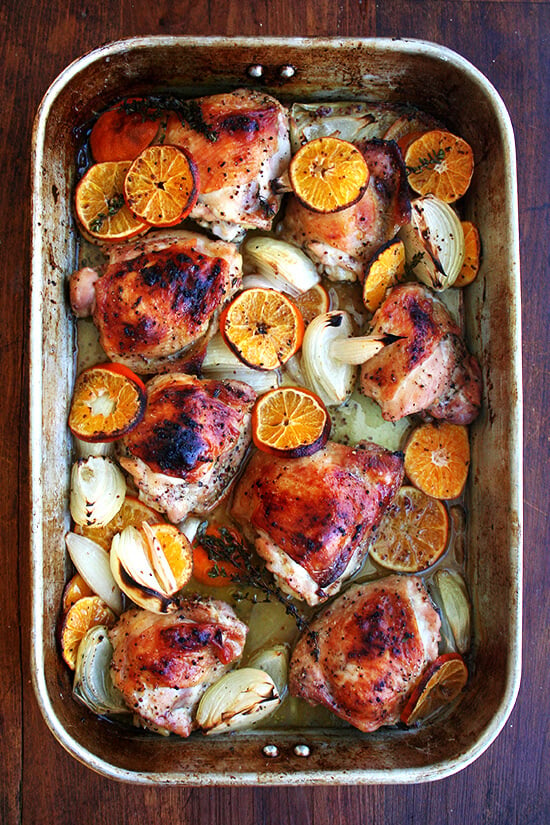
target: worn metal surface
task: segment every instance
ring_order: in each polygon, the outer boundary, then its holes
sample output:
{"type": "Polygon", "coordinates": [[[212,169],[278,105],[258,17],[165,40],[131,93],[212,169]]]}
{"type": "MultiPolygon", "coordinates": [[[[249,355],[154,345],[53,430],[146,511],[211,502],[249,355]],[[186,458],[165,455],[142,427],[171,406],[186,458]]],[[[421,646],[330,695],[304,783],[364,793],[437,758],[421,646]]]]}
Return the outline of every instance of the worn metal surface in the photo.
{"type": "Polygon", "coordinates": [[[31,438],[32,644],[34,684],[40,707],[54,735],[74,756],[97,771],[115,779],[158,784],[345,784],[418,782],[446,776],[468,765],[490,745],[511,712],[519,685],[521,646],[521,366],[518,228],[514,138],[506,110],[490,83],[466,61],[446,49],[419,41],[362,40],[182,38],[137,38],[102,47],[68,67],[47,92],[36,119],[34,132],[31,358],[31,438]],[[88,714],[71,699],[71,682],[56,650],[55,625],[67,569],[63,538],[69,524],[67,504],[71,446],[66,424],[74,370],[74,328],[66,300],[66,280],[76,260],[76,239],[72,223],[70,194],[77,136],[73,130],[120,95],[163,89],[195,94],[247,85],[264,88],[284,100],[356,98],[412,102],[440,118],[472,143],[476,160],[474,183],[467,199],[467,216],[478,224],[483,240],[483,270],[467,292],[466,309],[469,343],[480,359],[486,381],[483,413],[472,429],[472,467],[467,495],[469,510],[468,574],[475,605],[476,628],[473,666],[467,690],[451,714],[415,731],[383,730],[369,736],[354,730],[263,732],[216,740],[167,740],[115,726],[88,714]],[[267,758],[263,749],[266,743],[277,745],[278,756],[267,758]],[[304,759],[296,745],[307,745],[311,755],[304,759]],[[248,72],[251,66],[263,68],[260,75],[248,72]]]}

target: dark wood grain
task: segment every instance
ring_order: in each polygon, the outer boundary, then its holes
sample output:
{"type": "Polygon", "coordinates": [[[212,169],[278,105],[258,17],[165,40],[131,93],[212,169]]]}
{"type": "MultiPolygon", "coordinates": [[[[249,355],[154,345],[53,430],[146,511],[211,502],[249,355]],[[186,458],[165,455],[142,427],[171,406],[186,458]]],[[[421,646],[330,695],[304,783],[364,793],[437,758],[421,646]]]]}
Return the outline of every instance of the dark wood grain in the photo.
{"type": "Polygon", "coordinates": [[[550,380],[550,275],[548,263],[550,168],[547,158],[550,121],[549,76],[550,5],[546,0],[515,2],[420,0],[301,0],[179,0],[120,0],[116,3],[68,0],[6,0],[0,7],[2,113],[0,124],[2,183],[0,190],[0,344],[2,379],[0,414],[0,527],[1,533],[0,602],[3,625],[0,646],[0,763],[1,767],[0,821],[6,825],[121,823],[286,823],[300,825],[435,823],[542,825],[550,821],[548,718],[550,686],[549,597],[550,380]],[[449,779],[427,785],[350,788],[153,789],[112,783],[90,772],[62,750],[45,726],[31,689],[29,667],[29,610],[27,408],[29,281],[30,137],[34,113],[49,84],[70,61],[103,42],[137,34],[412,36],[439,42],[463,54],[490,78],[505,100],[515,126],[518,153],[523,301],[525,428],[525,587],[523,680],[516,707],[497,741],[471,766],[449,779]]]}

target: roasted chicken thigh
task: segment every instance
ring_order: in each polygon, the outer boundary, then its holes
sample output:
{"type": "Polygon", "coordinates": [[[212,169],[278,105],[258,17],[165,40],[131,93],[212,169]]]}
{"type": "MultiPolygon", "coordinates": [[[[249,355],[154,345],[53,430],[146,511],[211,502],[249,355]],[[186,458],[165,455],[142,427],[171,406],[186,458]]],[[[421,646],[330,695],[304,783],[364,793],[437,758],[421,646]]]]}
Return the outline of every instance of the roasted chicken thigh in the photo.
{"type": "Polygon", "coordinates": [[[373,731],[382,726],[397,722],[407,699],[426,667],[437,657],[440,619],[420,578],[394,575],[373,582],[351,586],[319,614],[299,640],[291,658],[289,680],[290,694],[302,697],[312,704],[322,704],[346,721],[363,731],[373,731]]]}
{"type": "Polygon", "coordinates": [[[187,148],[198,166],[200,182],[199,198],[190,216],[220,237],[231,240],[240,236],[246,228],[270,229],[274,217],[280,207],[281,197],[273,191],[272,184],[287,168],[290,160],[290,146],[288,112],[279,102],[269,95],[241,88],[233,92],[208,96],[189,102],[194,116],[187,119],[176,112],[169,117],[164,142],[187,148]]]}
{"type": "Polygon", "coordinates": [[[353,448],[329,441],[326,446],[311,456],[295,459],[275,457],[259,451],[253,455],[235,489],[231,512],[271,571],[288,591],[314,605],[325,600],[339,590],[343,580],[354,572],[367,552],[369,539],[387,507],[391,504],[403,478],[403,456],[372,444],[362,443],[353,448]]]}
{"type": "Polygon", "coordinates": [[[222,307],[240,285],[242,263],[240,255],[233,244],[212,240],[192,232],[174,231],[149,234],[143,238],[108,248],[109,260],[102,275],[89,267],[72,274],[70,286],[71,305],[78,318],[92,314],[99,332],[100,342],[108,357],[142,374],[161,372],[192,365],[209,338],[216,330],[217,318],[222,307]]]}
{"type": "Polygon", "coordinates": [[[356,204],[336,212],[325,214],[312,211],[303,206],[294,195],[290,197],[280,229],[283,238],[303,248],[321,272],[334,281],[360,281],[366,263],[382,244],[394,237],[400,226],[410,220],[410,205],[407,192],[406,175],[402,159],[395,143],[375,139],[357,144],[366,159],[370,174],[369,184],[364,195],[356,204]]]}
{"type": "Polygon", "coordinates": [[[251,440],[250,417],[256,395],[250,386],[239,381],[201,380],[179,372],[153,378],[147,385],[147,406],[144,418],[119,444],[119,463],[132,475],[139,490],[140,498],[154,508],[165,513],[170,521],[177,523],[191,513],[204,515],[213,510],[230,488],[251,440]]]}
{"type": "Polygon", "coordinates": [[[370,334],[392,340],[381,351],[364,363],[361,369],[360,391],[380,404],[384,419],[395,421],[409,414],[425,412],[438,419],[443,419],[458,424],[469,424],[477,417],[481,404],[482,378],[478,362],[467,350],[458,327],[441,300],[427,288],[416,282],[395,287],[373,317],[370,334]]]}
{"type": "Polygon", "coordinates": [[[184,737],[188,737],[194,726],[194,712],[207,686],[222,676],[230,664],[240,657],[245,643],[247,628],[226,603],[213,600],[201,600],[197,599],[182,600],[180,609],[167,615],[160,615],[134,608],[124,613],[109,634],[114,650],[111,667],[113,681],[130,709],[148,726],[159,727],[184,737]]]}

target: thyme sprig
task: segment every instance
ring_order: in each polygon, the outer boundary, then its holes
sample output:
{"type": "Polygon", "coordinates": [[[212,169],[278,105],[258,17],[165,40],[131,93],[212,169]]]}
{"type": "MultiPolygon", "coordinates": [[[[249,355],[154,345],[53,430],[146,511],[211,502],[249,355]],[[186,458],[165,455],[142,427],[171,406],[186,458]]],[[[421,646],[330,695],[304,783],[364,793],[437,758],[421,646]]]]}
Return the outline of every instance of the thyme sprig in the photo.
{"type": "Polygon", "coordinates": [[[171,95],[164,96],[152,95],[141,99],[125,99],[122,103],[122,107],[126,113],[141,113],[144,118],[153,119],[159,118],[163,112],[176,112],[180,117],[182,123],[186,123],[196,131],[204,135],[209,141],[214,142],[218,139],[218,134],[214,128],[204,120],[200,104],[194,100],[183,100],[171,95]]]}
{"type": "Polygon", "coordinates": [[[283,605],[287,614],[293,617],[299,630],[302,631],[308,627],[308,622],[288,596],[286,596],[274,582],[266,569],[249,562],[250,551],[244,542],[237,539],[233,532],[224,527],[220,527],[217,536],[207,532],[207,522],[203,522],[197,532],[197,539],[206,551],[210,559],[215,562],[216,573],[211,575],[228,575],[232,582],[237,584],[255,588],[261,591],[267,596],[267,600],[274,598],[283,605]],[[227,572],[223,566],[224,562],[231,566],[227,572]]]}
{"type": "Polygon", "coordinates": [[[107,218],[113,216],[123,207],[125,202],[122,194],[117,194],[107,200],[107,214],[100,212],[90,223],[90,229],[94,232],[98,232],[107,218]]]}
{"type": "Polygon", "coordinates": [[[405,263],[405,278],[413,278],[415,274],[414,271],[416,266],[421,262],[424,257],[424,252],[416,252],[410,261],[405,263]]]}
{"type": "Polygon", "coordinates": [[[442,147],[435,152],[430,150],[425,158],[419,158],[419,165],[414,167],[410,166],[406,166],[407,173],[417,174],[425,168],[434,167],[443,161],[445,157],[445,150],[442,147]]]}

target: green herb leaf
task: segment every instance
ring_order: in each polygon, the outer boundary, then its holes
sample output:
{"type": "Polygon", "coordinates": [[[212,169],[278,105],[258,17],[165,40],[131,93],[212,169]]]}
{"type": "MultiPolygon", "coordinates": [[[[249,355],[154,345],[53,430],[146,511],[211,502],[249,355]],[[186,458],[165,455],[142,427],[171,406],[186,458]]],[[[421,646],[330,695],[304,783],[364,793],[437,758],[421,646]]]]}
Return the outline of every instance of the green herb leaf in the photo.
{"type": "MultiPolygon", "coordinates": [[[[230,574],[231,581],[241,585],[250,586],[262,591],[267,596],[266,601],[273,597],[283,605],[288,615],[292,615],[299,629],[303,630],[308,627],[308,622],[288,596],[284,594],[275,584],[268,571],[263,567],[250,563],[250,550],[243,541],[237,540],[231,531],[223,527],[219,527],[219,536],[207,533],[207,522],[203,522],[197,532],[197,540],[206,551],[210,559],[216,563],[209,575],[228,575],[220,564],[227,562],[238,571],[230,574]]],[[[243,598],[241,592],[239,596],[243,598]]]]}
{"type": "Polygon", "coordinates": [[[90,222],[90,230],[93,232],[99,232],[101,229],[105,220],[107,219],[107,215],[103,214],[104,213],[99,213],[96,218],[90,222]]]}
{"type": "Polygon", "coordinates": [[[150,119],[159,119],[162,112],[171,111],[179,114],[182,122],[187,124],[196,131],[204,135],[210,142],[215,142],[219,135],[204,119],[200,105],[196,100],[182,100],[173,96],[164,96],[152,95],[140,100],[124,100],[122,106],[125,112],[130,113],[138,112],[150,119]]]}
{"type": "Polygon", "coordinates": [[[416,275],[414,271],[416,266],[421,262],[424,257],[424,252],[416,252],[413,256],[410,262],[405,262],[405,278],[412,278],[416,275]]]}
{"type": "Polygon", "coordinates": [[[419,165],[415,167],[406,166],[407,173],[417,174],[425,168],[434,167],[443,161],[445,157],[445,150],[441,147],[437,152],[429,151],[426,158],[419,158],[419,165]]]}

